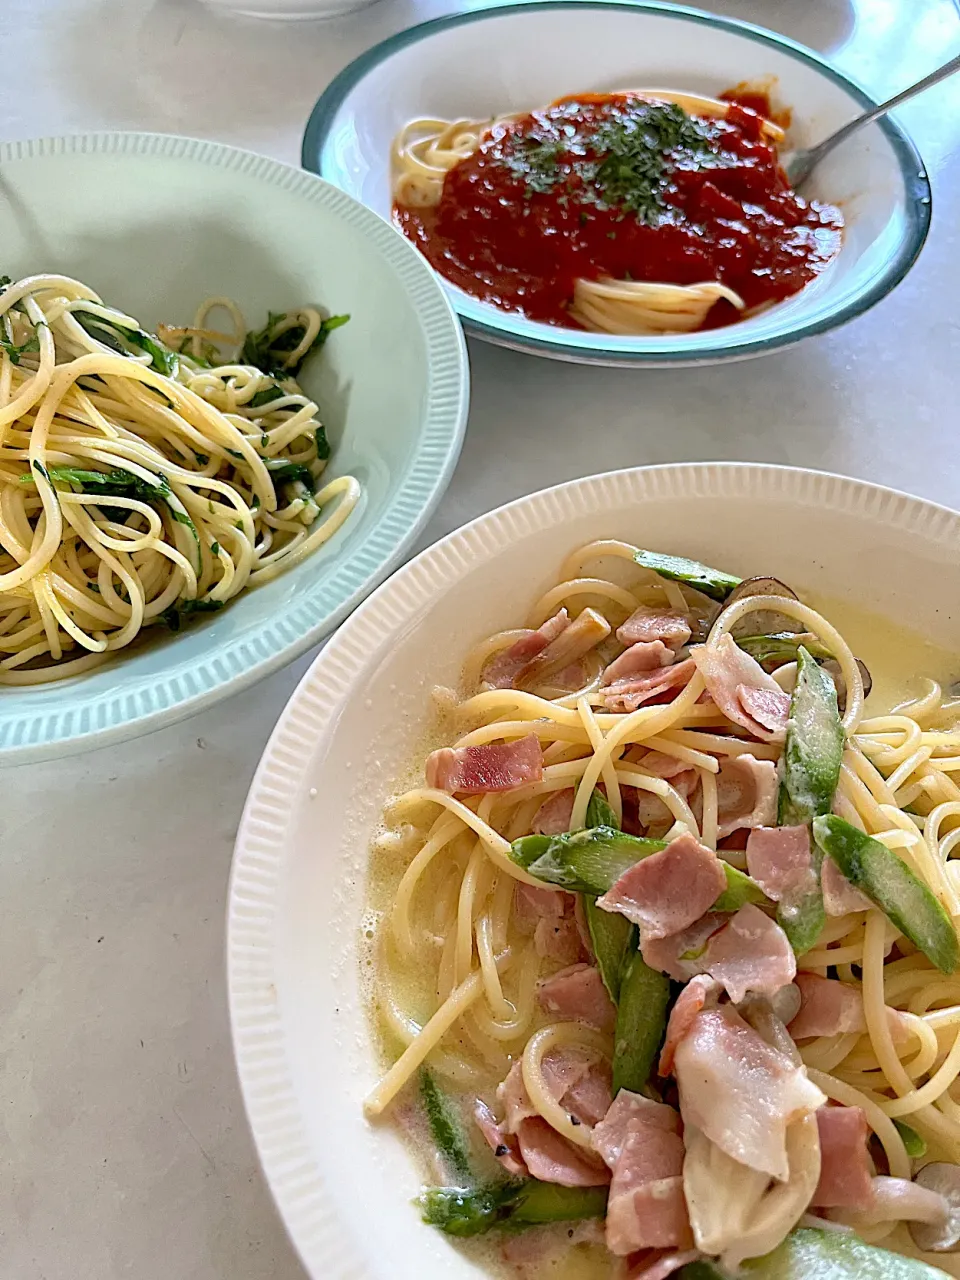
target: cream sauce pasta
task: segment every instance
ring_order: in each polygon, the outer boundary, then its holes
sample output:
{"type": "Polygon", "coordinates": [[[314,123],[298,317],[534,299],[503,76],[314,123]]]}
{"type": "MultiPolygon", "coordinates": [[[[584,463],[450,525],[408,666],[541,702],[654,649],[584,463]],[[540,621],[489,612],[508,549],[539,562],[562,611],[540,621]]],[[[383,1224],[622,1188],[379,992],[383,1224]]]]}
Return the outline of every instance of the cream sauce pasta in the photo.
{"type": "Polygon", "coordinates": [[[359,501],[359,484],[348,475],[320,484],[330,451],[317,406],[295,380],[302,363],[346,317],[325,318],[314,307],[270,316],[264,329],[250,333],[235,303],[222,297],[205,301],[189,327],[161,326],[158,336],[143,331],[136,320],[107,305],[84,283],[58,275],[38,275],[7,283],[0,293],[0,684],[37,684],[84,672],[135,641],[146,629],[163,622],[176,631],[191,616],[218,609],[247,588],[272,578],[330,539],[359,501]]]}
{"type": "Polygon", "coordinates": [[[372,858],[370,929],[376,1022],[385,1048],[385,1073],[365,1102],[369,1119],[393,1118],[412,1136],[429,1184],[420,1201],[424,1220],[464,1241],[491,1270],[542,1276],[661,1276],[701,1259],[731,1277],[747,1259],[812,1246],[826,1276],[836,1249],[894,1250],[960,1276],[949,1237],[960,1200],[960,861],[960,702],[950,694],[951,655],[828,606],[820,613],[774,579],[739,580],[696,563],[607,540],[574,552],[519,627],[488,637],[466,657],[462,689],[444,694],[443,746],[428,754],[423,777],[391,803],[372,858]],[[856,655],[829,616],[833,614],[858,638],[856,655]]]}

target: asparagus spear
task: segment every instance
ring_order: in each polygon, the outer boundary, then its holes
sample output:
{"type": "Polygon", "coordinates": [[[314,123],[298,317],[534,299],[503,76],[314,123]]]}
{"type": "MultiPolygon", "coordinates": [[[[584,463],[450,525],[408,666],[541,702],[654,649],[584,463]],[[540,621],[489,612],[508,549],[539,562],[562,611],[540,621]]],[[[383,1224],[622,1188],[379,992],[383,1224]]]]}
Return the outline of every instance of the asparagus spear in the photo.
{"type": "MultiPolygon", "coordinates": [[[[630,953],[636,949],[636,927],[624,917],[598,909],[594,895],[582,894],[581,899],[594,953],[604,983],[614,1003],[618,1002],[622,975],[625,963],[630,953]]],[[[595,788],[587,808],[586,820],[588,828],[604,827],[619,830],[619,822],[613,810],[600,790],[595,788]]]]}
{"type": "Polygon", "coordinates": [[[739,583],[740,579],[690,559],[646,550],[639,550],[634,556],[636,563],[670,580],[687,584],[716,601],[723,602],[739,583]]]}
{"type": "Polygon", "coordinates": [[[420,1095],[435,1146],[452,1173],[467,1183],[473,1182],[468,1143],[459,1118],[449,1100],[437,1084],[429,1068],[423,1067],[419,1076],[420,1095]]]}
{"type": "Polygon", "coordinates": [[[899,1132],[907,1153],[911,1159],[919,1159],[927,1153],[927,1143],[918,1132],[902,1120],[894,1119],[893,1123],[899,1132]]]}
{"type": "MultiPolygon", "coordinates": [[[[816,817],[830,812],[838,782],[844,744],[844,733],[839,713],[835,686],[804,645],[797,648],[798,671],[796,684],[791,700],[778,805],[778,820],[781,825],[806,825],[816,817]]],[[[802,954],[812,948],[826,923],[820,882],[821,854],[815,844],[811,849],[811,863],[815,878],[809,890],[798,898],[782,901],[778,906],[778,919],[796,954],[802,954]]]]}
{"type": "Polygon", "coordinates": [[[665,1034],[671,982],[665,975],[649,967],[636,950],[626,962],[620,985],[613,1058],[613,1096],[622,1088],[638,1093],[646,1087],[665,1034]]]}
{"type": "Polygon", "coordinates": [[[505,1181],[470,1190],[453,1187],[426,1188],[418,1198],[423,1221],[438,1227],[446,1233],[462,1237],[479,1235],[497,1226],[517,1228],[555,1222],[572,1221],[601,1216],[605,1213],[608,1192],[606,1187],[574,1188],[530,1179],[505,1181]]]}
{"type": "Polygon", "coordinates": [[[619,830],[620,823],[604,795],[598,788],[594,788],[586,812],[586,828],[606,827],[619,830]]]}
{"type": "Polygon", "coordinates": [[[513,842],[510,855],[513,861],[526,870],[536,861],[549,850],[555,837],[544,835],[529,835],[513,842]]]}
{"type": "MultiPolygon", "coordinates": [[[[631,867],[643,858],[666,848],[666,842],[631,836],[609,827],[599,827],[550,837],[529,835],[514,842],[511,857],[539,880],[573,891],[595,895],[604,894],[631,867]]],[[[759,886],[748,876],[725,863],[724,868],[728,886],[716,905],[716,909],[735,911],[747,901],[763,902],[765,898],[759,886]]]]}
{"type": "Polygon", "coordinates": [[[583,895],[583,907],[597,964],[605,986],[615,1005],[619,1002],[624,967],[632,951],[636,949],[636,927],[622,915],[605,911],[597,907],[595,896],[583,895]]]}
{"type": "Polygon", "coordinates": [[[898,856],[881,843],[833,814],[814,818],[813,833],[819,847],[835,860],[845,876],[880,908],[900,931],[942,971],[950,975],[960,967],[960,947],[952,920],[930,890],[898,856]]]}
{"type": "MultiPolygon", "coordinates": [[[[852,1233],[812,1228],[797,1228],[775,1250],[762,1258],[746,1261],[739,1273],[743,1280],[944,1280],[944,1273],[917,1260],[865,1243],[852,1233]]],[[[676,1280],[732,1280],[716,1262],[704,1259],[687,1265],[676,1276],[676,1280]]]]}
{"type": "Polygon", "coordinates": [[[839,714],[835,685],[802,644],[797,651],[798,669],[796,685],[791,700],[787,733],[783,756],[783,774],[778,803],[778,821],[780,825],[799,825],[811,822],[816,817],[830,812],[838,782],[844,742],[844,733],[839,714]]]}
{"type": "Polygon", "coordinates": [[[664,842],[631,836],[611,827],[604,826],[549,837],[527,836],[514,842],[511,856],[537,878],[569,890],[597,895],[606,892],[622,874],[642,858],[666,848],[664,842]]]}
{"type": "Polygon", "coordinates": [[[748,903],[762,903],[767,901],[766,895],[757,883],[750,876],[727,863],[723,863],[728,886],[714,904],[712,910],[720,912],[736,912],[742,906],[748,903]]]}

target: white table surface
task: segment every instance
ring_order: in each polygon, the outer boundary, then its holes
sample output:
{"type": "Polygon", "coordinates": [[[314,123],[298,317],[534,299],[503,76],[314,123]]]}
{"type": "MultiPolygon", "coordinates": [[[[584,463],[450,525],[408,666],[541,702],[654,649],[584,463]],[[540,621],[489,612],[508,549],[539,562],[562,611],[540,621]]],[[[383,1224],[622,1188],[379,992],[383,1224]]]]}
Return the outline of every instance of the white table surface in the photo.
{"type": "MultiPolygon", "coordinates": [[[[51,764],[8,770],[0,783],[0,1280],[303,1280],[259,1173],[233,1072],[225,1002],[222,921],[232,843],[249,780],[275,721],[306,661],[194,720],[130,744],[51,764]]],[[[902,112],[933,174],[933,231],[919,264],[895,294],[857,323],[788,352],[743,365],[684,372],[584,370],[472,344],[473,408],[461,463],[423,544],[506,499],[573,477],[615,467],[672,460],[745,459],[808,465],[871,478],[956,506],[960,499],[960,165],[960,85],[957,78],[902,112]]],[[[457,0],[388,0],[333,23],[277,24],[219,17],[191,0],[0,0],[0,138],[11,139],[97,128],[147,129],[207,136],[297,162],[301,132],[312,103],[332,76],[360,51],[396,30],[451,8],[457,0]]],[[[769,25],[828,53],[879,97],[918,78],[960,48],[956,0],[714,0],[704,6],[769,25]]]]}

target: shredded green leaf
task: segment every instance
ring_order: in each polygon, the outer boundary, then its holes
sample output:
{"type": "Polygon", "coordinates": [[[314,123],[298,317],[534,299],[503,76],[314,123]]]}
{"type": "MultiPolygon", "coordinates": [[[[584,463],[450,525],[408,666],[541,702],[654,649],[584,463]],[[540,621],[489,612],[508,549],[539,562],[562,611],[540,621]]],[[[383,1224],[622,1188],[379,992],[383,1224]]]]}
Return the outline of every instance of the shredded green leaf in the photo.
{"type": "Polygon", "coordinates": [[[313,486],[313,476],[308,466],[302,463],[290,462],[278,462],[271,460],[265,463],[275,487],[280,483],[300,481],[312,490],[313,486]]]}
{"type": "Polygon", "coordinates": [[[296,376],[308,356],[323,346],[331,332],[349,321],[349,315],[333,316],[322,321],[318,334],[306,352],[294,362],[290,362],[289,353],[295,351],[304,337],[304,327],[295,326],[281,333],[276,332],[280,325],[287,317],[287,312],[269,312],[266,324],[260,330],[247,332],[241,354],[242,361],[259,369],[263,372],[280,379],[296,376]]]}
{"type": "Polygon", "coordinates": [[[276,400],[284,397],[290,393],[285,391],[276,384],[270,387],[262,389],[255,394],[248,403],[246,407],[255,408],[262,407],[276,400]]]}
{"type": "Polygon", "coordinates": [[[19,346],[0,334],[0,349],[7,354],[13,364],[18,366],[24,353],[39,352],[39,338],[36,333],[19,346]]]}
{"type": "Polygon", "coordinates": [[[203,599],[178,601],[161,614],[160,618],[173,633],[179,632],[186,621],[197,614],[215,612],[223,608],[225,602],[217,600],[203,599]]]}
{"type": "Polygon", "coordinates": [[[72,313],[77,321],[90,335],[123,355],[131,355],[130,348],[144,352],[151,357],[152,367],[158,372],[168,377],[175,378],[179,365],[178,354],[169,350],[157,337],[137,327],[129,327],[118,322],[76,307],[72,313]]]}

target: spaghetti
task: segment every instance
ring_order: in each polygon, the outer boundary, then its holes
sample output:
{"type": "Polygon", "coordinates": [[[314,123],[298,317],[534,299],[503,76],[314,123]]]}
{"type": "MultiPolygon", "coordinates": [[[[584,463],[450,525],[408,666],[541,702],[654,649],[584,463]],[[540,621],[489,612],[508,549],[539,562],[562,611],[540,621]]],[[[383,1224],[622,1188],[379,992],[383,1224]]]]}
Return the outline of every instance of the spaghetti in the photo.
{"type": "Polygon", "coordinates": [[[805,200],[791,190],[777,159],[785,131],[769,119],[769,102],[750,93],[741,103],[662,90],[641,90],[612,94],[580,94],[534,112],[503,115],[491,121],[416,119],[399,132],[392,147],[394,219],[446,279],[479,299],[547,323],[618,335],[691,332],[740,320],[803,289],[838,253],[843,219],[837,208],[805,200]]]}
{"type": "MultiPolygon", "coordinates": [[[[705,968],[722,901],[679,960],[690,965],[681,1003],[701,981],[715,989],[704,1010],[759,1035],[811,1101],[786,1127],[786,1174],[774,1177],[731,1155],[715,1132],[701,1131],[677,1071],[686,1146],[684,1161],[684,1240],[666,1240],[733,1270],[746,1258],[767,1253],[799,1224],[853,1226],[868,1241],[917,1255],[905,1221],[935,1220],[933,1194],[911,1181],[924,1145],[930,1157],[960,1164],[960,976],[955,921],[960,916],[960,709],[932,682],[924,696],[885,715],[864,715],[862,672],[844,639],[824,617],[792,596],[752,594],[749,583],[723,605],[677,574],[673,557],[653,557],[625,543],[596,542],[569,556],[561,578],[531,609],[526,628],[504,631],[480,643],[465,663],[465,696],[451,712],[464,730],[427,763],[431,787],[415,789],[394,800],[376,855],[394,884],[377,931],[377,1007],[394,1065],[366,1100],[370,1116],[388,1112],[423,1065],[444,1083],[462,1116],[471,1113],[509,1172],[544,1180],[533,1129],[562,1142],[566,1185],[591,1189],[610,1179],[599,1157],[604,1109],[593,1115],[567,1090],[571,1078],[623,1088],[624,984],[616,992],[596,919],[623,908],[609,905],[610,889],[600,911],[578,877],[576,847],[609,848],[615,826],[638,844],[655,841],[657,850],[693,843],[707,860],[718,858],[730,889],[745,866],[755,869],[749,829],[758,826],[759,800],[730,791],[745,769],[789,789],[801,686],[840,692],[834,808],[813,830],[841,860],[835,831],[845,831],[907,870],[921,886],[930,921],[945,922],[945,960],[911,918],[880,907],[870,879],[845,886],[845,907],[814,883],[820,922],[770,997],[726,995],[705,968]],[[873,1196],[869,1206],[816,1199],[822,1194],[822,1115],[853,1109],[869,1138],[859,1155],[873,1196]],[[599,965],[606,987],[618,1000],[616,1031],[604,1017],[563,1007],[557,983],[599,965]],[[802,1034],[811,983],[824,979],[860,1012],[802,1034]],[[543,757],[535,776],[484,787],[461,769],[500,748],[496,769],[516,769],[521,749],[543,757]],[[755,665],[756,685],[770,696],[737,702],[733,716],[717,683],[715,660],[735,663],[740,691],[755,665]],[[662,664],[625,678],[623,658],[641,645],[670,647],[649,632],[681,621],[672,653],[656,652],[662,664]],[[774,610],[780,643],[792,644],[796,662],[753,662],[762,637],[750,627],[774,610]],[[578,643],[585,614],[605,621],[604,639],[578,643]],[[771,714],[791,697],[787,753],[771,714]],[[517,688],[534,659],[548,673],[540,686],[517,688]],[[809,651],[832,656],[837,675],[830,681],[809,651]],[[542,664],[553,646],[564,665],[559,673],[542,664]],[[671,560],[668,577],[650,566],[671,560]]],[[[763,914],[766,928],[800,938],[797,914],[810,909],[810,887],[789,899],[755,896],[725,909],[763,914]]],[[[667,1078],[648,1063],[630,1098],[642,1093],[676,1102],[667,1078]]],[[[425,1200],[427,1220],[463,1235],[466,1191],[453,1226],[447,1201],[425,1200]]],[[[648,916],[639,924],[649,974],[664,954],[648,916]]],[[[622,1255],[612,1223],[618,1171],[609,1190],[606,1245],[622,1255]]]]}
{"type": "Polygon", "coordinates": [[[326,542],[355,509],[360,491],[356,479],[344,475],[317,489],[330,452],[317,407],[294,378],[304,360],[346,317],[325,320],[313,307],[271,316],[263,331],[248,333],[241,311],[227,298],[203,302],[191,327],[161,326],[159,338],[142,330],[134,319],[106,305],[87,285],[60,275],[37,275],[6,284],[0,293],[0,685],[42,684],[91,669],[162,621],[175,631],[190,615],[217,610],[248,587],[268,580],[326,542]],[[227,312],[231,331],[211,330],[208,318],[213,311],[227,312]]]}

